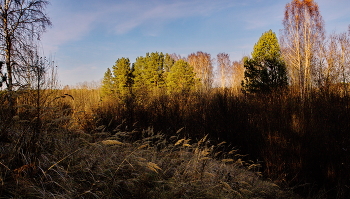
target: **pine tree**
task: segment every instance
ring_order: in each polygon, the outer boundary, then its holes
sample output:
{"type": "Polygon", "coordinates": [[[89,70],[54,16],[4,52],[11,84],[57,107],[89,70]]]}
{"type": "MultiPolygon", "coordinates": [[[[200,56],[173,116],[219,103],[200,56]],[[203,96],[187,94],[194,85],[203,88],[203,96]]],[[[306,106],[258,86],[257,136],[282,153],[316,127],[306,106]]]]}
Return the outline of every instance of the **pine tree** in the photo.
{"type": "Polygon", "coordinates": [[[130,60],[127,58],[123,58],[125,57],[118,59],[112,69],[113,69],[113,71],[114,79],[113,77],[116,93],[119,97],[123,97],[129,94],[130,94],[131,84],[131,75],[130,60]]]}
{"type": "Polygon", "coordinates": [[[245,58],[244,61],[245,72],[244,73],[244,80],[242,83],[242,90],[245,92],[269,92],[284,88],[288,85],[287,78],[286,67],[281,55],[281,51],[279,45],[278,40],[275,34],[272,30],[264,33],[254,47],[254,51],[252,53],[252,58],[245,58]]]}
{"type": "Polygon", "coordinates": [[[150,53],[152,54],[146,53],[146,57],[139,57],[137,58],[133,68],[134,69],[133,73],[134,79],[133,89],[140,94],[141,93],[147,93],[152,91],[156,91],[161,88],[165,87],[164,74],[164,57],[163,53],[159,53],[157,52],[155,53],[150,53]]]}
{"type": "Polygon", "coordinates": [[[101,96],[104,97],[112,96],[114,94],[115,90],[115,86],[113,80],[113,76],[111,71],[110,68],[107,68],[107,70],[104,75],[104,77],[102,81],[101,96]]]}
{"type": "Polygon", "coordinates": [[[164,70],[163,69],[164,57],[163,53],[157,53],[159,52],[154,53],[152,52],[151,54],[147,56],[147,62],[144,74],[147,81],[144,83],[148,84],[150,89],[155,89],[160,88],[164,86],[163,74],[164,70]]]}
{"type": "Polygon", "coordinates": [[[169,93],[180,92],[188,92],[194,89],[195,83],[195,74],[193,70],[193,67],[189,65],[189,63],[181,59],[180,59],[171,67],[170,71],[167,76],[166,82],[168,90],[169,93]]]}
{"type": "Polygon", "coordinates": [[[135,62],[133,65],[133,86],[132,85],[134,93],[139,93],[142,91],[147,90],[147,87],[144,82],[145,82],[144,75],[144,70],[146,66],[145,59],[146,61],[145,57],[144,57],[140,56],[142,57],[137,57],[135,62]]]}

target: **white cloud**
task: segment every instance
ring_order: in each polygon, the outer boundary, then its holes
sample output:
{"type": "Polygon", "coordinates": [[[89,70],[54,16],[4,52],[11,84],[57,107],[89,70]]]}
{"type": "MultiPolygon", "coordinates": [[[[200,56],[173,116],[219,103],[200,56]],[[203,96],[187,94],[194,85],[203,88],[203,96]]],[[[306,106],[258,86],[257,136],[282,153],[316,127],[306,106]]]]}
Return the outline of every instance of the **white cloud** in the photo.
{"type": "Polygon", "coordinates": [[[248,30],[252,30],[264,28],[270,29],[274,27],[271,25],[282,24],[284,7],[286,5],[282,2],[277,2],[271,5],[271,4],[264,2],[260,1],[248,6],[243,9],[245,13],[242,13],[242,17],[246,24],[245,27],[248,30]]]}
{"type": "Polygon", "coordinates": [[[108,21],[108,23],[113,25],[114,29],[117,34],[125,34],[139,26],[147,24],[151,26],[161,26],[176,19],[188,17],[193,16],[205,16],[222,9],[227,8],[235,4],[231,2],[227,1],[200,1],[172,1],[168,2],[160,1],[152,1],[151,3],[144,1],[138,3],[132,2],[128,2],[124,4],[115,5],[105,10],[104,19],[107,19],[111,16],[115,16],[112,21],[108,21]]]}
{"type": "Polygon", "coordinates": [[[207,0],[203,1],[198,0],[194,1],[172,1],[168,2],[162,1],[125,1],[120,3],[113,1],[97,2],[87,1],[85,9],[76,9],[77,4],[70,1],[55,0],[57,1],[52,1],[52,5],[48,9],[53,25],[41,38],[44,48],[47,53],[51,53],[56,52],[61,45],[73,41],[80,40],[99,24],[103,24],[108,29],[118,34],[125,34],[134,29],[140,26],[147,24],[152,27],[152,31],[148,31],[150,35],[157,36],[157,30],[163,25],[173,20],[190,16],[203,16],[227,7],[233,5],[226,0],[220,2],[207,0]]]}
{"type": "Polygon", "coordinates": [[[56,51],[59,46],[60,45],[70,41],[77,40],[78,40],[92,29],[92,24],[95,20],[95,16],[84,14],[76,14],[65,17],[59,21],[54,21],[54,25],[52,29],[50,29],[43,35],[42,40],[46,45],[46,47],[50,50],[56,51]]]}
{"type": "Polygon", "coordinates": [[[319,0],[318,4],[320,8],[321,12],[321,14],[325,22],[327,31],[328,32],[330,33],[334,31],[338,32],[342,32],[347,31],[348,27],[349,24],[350,26],[350,1],[348,0],[336,0],[332,1],[326,0],[319,0]]]}
{"type": "MultiPolygon", "coordinates": [[[[254,44],[263,32],[271,29],[277,33],[282,26],[283,13],[285,4],[292,0],[275,1],[271,0],[165,0],[91,0],[49,0],[53,3],[48,11],[53,23],[53,28],[43,35],[42,40],[46,53],[56,55],[59,62],[61,80],[70,84],[85,80],[91,80],[102,77],[105,69],[113,64],[114,59],[123,56],[133,59],[153,49],[165,52],[177,52],[184,56],[196,50],[207,51],[211,53],[224,50],[232,52],[233,60],[239,59],[244,55],[250,54],[254,44]],[[184,34],[179,34],[181,28],[173,35],[161,35],[169,24],[175,24],[179,18],[185,25],[198,19],[198,24],[194,24],[197,32],[185,32],[192,29],[185,26],[184,34]],[[151,43],[140,38],[134,38],[135,34],[128,33],[138,33],[148,36],[160,36],[153,41],[167,41],[166,45],[160,42],[151,43]],[[94,41],[83,42],[88,36],[94,40],[93,36],[98,39],[94,41]],[[175,44],[168,40],[177,40],[175,44]],[[78,46],[74,41],[81,41],[78,46]],[[226,38],[232,38],[231,42],[226,38]]],[[[350,6],[346,6],[349,0],[318,0],[326,23],[331,20],[331,26],[339,27],[337,20],[342,19],[347,21],[350,6]],[[341,2],[336,6],[331,4],[341,2]]]]}
{"type": "Polygon", "coordinates": [[[47,32],[43,34],[41,40],[46,53],[53,53],[57,51],[61,44],[65,44],[69,42],[79,40],[86,35],[94,28],[93,24],[98,20],[99,14],[98,12],[91,12],[84,10],[73,10],[70,6],[74,5],[66,2],[58,2],[59,0],[55,1],[48,8],[49,17],[50,17],[53,24],[52,28],[48,28],[47,32]]]}

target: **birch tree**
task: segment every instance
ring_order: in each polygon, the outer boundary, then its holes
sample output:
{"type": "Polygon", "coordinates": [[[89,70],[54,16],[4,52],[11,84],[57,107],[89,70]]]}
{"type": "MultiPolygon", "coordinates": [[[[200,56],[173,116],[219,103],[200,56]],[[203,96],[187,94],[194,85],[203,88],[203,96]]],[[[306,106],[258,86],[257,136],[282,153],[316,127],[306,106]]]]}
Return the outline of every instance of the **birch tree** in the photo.
{"type": "Polygon", "coordinates": [[[287,63],[291,83],[302,96],[306,93],[311,90],[313,81],[312,72],[318,60],[317,53],[316,53],[325,38],[324,22],[320,13],[318,4],[311,0],[292,0],[292,2],[286,5],[285,10],[283,23],[284,29],[282,30],[281,43],[284,58],[287,63]]]}
{"type": "Polygon", "coordinates": [[[188,56],[187,61],[194,69],[194,71],[196,74],[196,78],[200,79],[203,89],[207,91],[212,87],[213,81],[213,68],[211,56],[210,54],[199,51],[197,53],[193,53],[188,56]]]}
{"type": "Polygon", "coordinates": [[[328,92],[332,91],[330,89],[336,85],[342,85],[345,91],[347,90],[347,85],[350,81],[349,76],[350,78],[350,32],[348,33],[344,33],[336,34],[334,33],[331,35],[329,37],[319,52],[319,53],[322,58],[315,71],[314,72],[317,81],[316,82],[321,91],[328,92]]]}
{"type": "Polygon", "coordinates": [[[348,33],[342,33],[337,36],[337,40],[339,45],[340,57],[339,62],[340,60],[340,67],[339,67],[341,75],[340,74],[341,82],[342,82],[344,86],[344,89],[347,93],[348,87],[349,82],[350,84],[350,24],[349,27],[348,33]]]}
{"type": "Polygon", "coordinates": [[[244,75],[245,67],[244,69],[243,59],[239,61],[233,61],[232,64],[232,69],[231,86],[232,92],[236,93],[237,94],[241,93],[242,84],[241,86],[241,84],[244,79],[244,75]]]}
{"type": "Polygon", "coordinates": [[[221,88],[223,89],[228,85],[228,81],[230,78],[232,71],[232,67],[229,55],[225,53],[219,53],[217,56],[217,61],[218,71],[220,76],[220,80],[221,88]]]}
{"type": "Polygon", "coordinates": [[[21,72],[21,60],[25,59],[25,54],[31,51],[35,51],[37,48],[34,41],[40,39],[41,34],[45,31],[48,26],[51,26],[51,22],[45,11],[45,9],[49,2],[45,0],[0,0],[0,46],[1,54],[3,57],[6,68],[7,75],[3,75],[3,65],[0,65],[0,70],[2,78],[6,83],[7,88],[10,92],[16,84],[21,80],[16,80],[17,74],[21,72]]]}

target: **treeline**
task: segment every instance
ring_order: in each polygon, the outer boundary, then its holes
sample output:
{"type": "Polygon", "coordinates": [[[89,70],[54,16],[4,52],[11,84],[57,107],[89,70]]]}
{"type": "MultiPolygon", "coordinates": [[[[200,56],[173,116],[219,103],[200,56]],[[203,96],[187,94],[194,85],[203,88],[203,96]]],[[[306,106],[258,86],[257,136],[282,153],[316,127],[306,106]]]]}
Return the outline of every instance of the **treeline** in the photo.
{"type": "Polygon", "coordinates": [[[349,137],[350,123],[349,94],[350,68],[350,31],[338,34],[334,33],[327,36],[323,20],[316,2],[308,0],[293,0],[286,5],[283,27],[279,39],[272,30],[263,33],[255,45],[250,56],[243,57],[241,61],[231,61],[228,54],[221,53],[214,57],[204,52],[193,53],[184,58],[173,54],[152,53],[142,57],[138,57],[133,65],[127,58],[119,58],[112,70],[108,69],[103,82],[102,91],[104,98],[130,96],[129,101],[101,102],[102,106],[95,112],[100,119],[98,124],[113,132],[113,129],[132,130],[132,128],[144,129],[150,126],[156,131],[163,132],[170,136],[178,135],[176,130],[181,129],[180,134],[197,140],[207,134],[212,140],[225,141],[240,149],[252,159],[262,161],[264,176],[278,182],[309,198],[348,198],[350,193],[349,168],[350,170],[349,137]],[[118,65],[126,60],[126,73],[120,73],[122,67],[118,65]],[[181,61],[181,70],[174,67],[181,61]],[[183,79],[187,83],[181,84],[177,82],[183,79]],[[120,79],[127,83],[120,84],[120,79]],[[140,98],[145,103],[138,103],[140,98]]]}
{"type": "Polygon", "coordinates": [[[131,66],[129,59],[125,58],[118,59],[112,70],[108,69],[103,80],[103,95],[124,95],[128,93],[153,92],[160,89],[169,93],[178,92],[186,92],[195,90],[208,91],[214,87],[229,88],[237,93],[242,91],[246,93],[263,93],[283,90],[287,88],[298,94],[303,98],[307,98],[312,91],[320,91],[325,93],[336,92],[347,93],[350,74],[350,25],[348,32],[326,35],[325,26],[317,4],[313,1],[304,1],[294,0],[286,5],[285,16],[283,22],[284,27],[278,40],[276,34],[271,30],[264,33],[255,45],[251,56],[244,57],[239,61],[231,62],[229,55],[224,53],[219,53],[215,59],[209,53],[201,52],[193,53],[183,58],[175,54],[147,53],[145,57],[138,57],[131,66]]]}
{"type": "MultiPolygon", "coordinates": [[[[103,97],[112,96],[122,98],[129,95],[145,96],[146,94],[157,93],[188,93],[192,91],[208,91],[213,88],[214,76],[215,71],[213,66],[214,60],[209,53],[199,52],[191,54],[186,57],[182,57],[178,55],[159,52],[148,53],[144,56],[137,57],[133,65],[128,58],[123,57],[118,59],[112,69],[108,68],[103,78],[101,91],[103,97]]],[[[238,86],[237,82],[231,81],[231,76],[234,70],[233,67],[238,68],[243,66],[237,62],[231,62],[228,54],[222,53],[217,55],[219,66],[222,88],[236,84],[238,86]]]]}
{"type": "MultiPolygon", "coordinates": [[[[241,192],[245,198],[258,197],[254,184],[244,183],[235,177],[243,175],[224,166],[231,165],[242,167],[247,161],[265,177],[308,198],[349,198],[350,192],[350,98],[348,91],[350,72],[350,32],[326,36],[323,21],[317,4],[311,0],[293,0],[286,5],[283,34],[279,38],[271,31],[265,32],[254,46],[251,56],[244,57],[241,61],[231,61],[228,54],[220,53],[215,57],[200,51],[183,57],[173,54],[149,53],[136,59],[133,64],[128,58],[119,58],[113,67],[108,69],[104,77],[101,91],[90,85],[82,85],[78,88],[57,89],[53,63],[37,56],[36,48],[19,54],[21,40],[33,32],[15,32],[10,36],[1,31],[4,38],[0,45],[9,44],[4,67],[0,66],[0,84],[8,90],[0,92],[0,167],[0,195],[6,198],[46,198],[54,196],[65,198],[90,197],[124,197],[159,198],[187,198],[205,190],[218,197],[211,189],[229,191],[237,195],[241,192]],[[182,140],[184,148],[192,144],[195,153],[206,154],[216,145],[215,156],[230,151],[234,147],[239,150],[239,154],[230,154],[235,157],[212,166],[208,157],[190,156],[173,147],[176,140],[182,140]],[[160,191],[176,190],[177,195],[160,196],[160,191]],[[210,189],[204,188],[205,178],[210,181],[210,189]],[[193,178],[188,178],[188,171],[193,172],[193,178]],[[137,154],[146,154],[147,161],[137,154]],[[188,156],[187,161],[181,159],[182,155],[188,156]],[[116,145],[105,146],[110,141],[116,145]],[[208,138],[205,142],[201,141],[203,137],[208,138]]],[[[15,26],[31,30],[50,24],[45,15],[42,22],[35,26],[41,15],[33,15],[34,7],[42,11],[48,1],[9,1],[12,11],[2,13],[0,23],[22,21],[15,17],[22,16],[32,18],[33,26],[15,26]]],[[[272,198],[264,188],[261,197],[272,198]]]]}
{"type": "Polygon", "coordinates": [[[157,53],[148,53],[143,57],[138,57],[135,62],[131,66],[130,60],[124,57],[117,60],[111,71],[108,67],[103,79],[102,94],[104,96],[113,96],[124,97],[133,93],[146,94],[149,92],[158,92],[166,88],[167,92],[188,92],[194,89],[197,83],[193,67],[190,66],[185,60],[181,59],[176,60],[173,56],[166,54],[155,52],[157,53]]]}

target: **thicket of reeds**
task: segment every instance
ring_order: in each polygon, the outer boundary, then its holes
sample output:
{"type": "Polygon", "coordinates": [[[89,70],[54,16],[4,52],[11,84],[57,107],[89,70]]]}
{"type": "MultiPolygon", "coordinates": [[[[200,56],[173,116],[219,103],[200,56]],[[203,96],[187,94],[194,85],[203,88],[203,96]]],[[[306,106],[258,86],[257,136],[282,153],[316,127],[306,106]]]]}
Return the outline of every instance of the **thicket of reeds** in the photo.
{"type": "Polygon", "coordinates": [[[10,95],[5,92],[1,92],[0,125],[1,129],[0,162],[0,195],[5,198],[185,198],[293,198],[297,197],[289,191],[281,191],[288,189],[305,198],[347,198],[350,193],[350,155],[350,101],[349,96],[333,92],[313,92],[305,99],[290,91],[276,94],[252,95],[238,95],[226,90],[216,90],[183,94],[157,94],[142,98],[132,96],[121,98],[101,99],[97,89],[80,88],[65,90],[42,90],[39,104],[35,92],[27,91],[10,95]],[[15,111],[8,106],[9,98],[15,96],[16,101],[15,111]]]}

